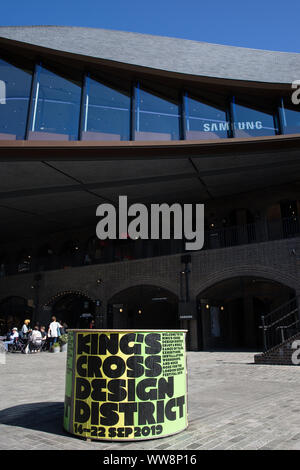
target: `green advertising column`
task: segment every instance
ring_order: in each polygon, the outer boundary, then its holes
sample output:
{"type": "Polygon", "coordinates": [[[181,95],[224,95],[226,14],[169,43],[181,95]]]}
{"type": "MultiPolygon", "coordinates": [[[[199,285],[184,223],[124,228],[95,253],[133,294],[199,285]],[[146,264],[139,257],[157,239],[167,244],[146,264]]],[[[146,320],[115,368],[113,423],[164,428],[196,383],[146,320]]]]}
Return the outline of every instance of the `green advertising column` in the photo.
{"type": "Polygon", "coordinates": [[[78,330],[69,330],[68,335],[68,350],[67,357],[64,420],[64,427],[68,432],[88,439],[109,440],[132,440],[157,438],[177,433],[187,428],[187,387],[185,341],[186,330],[78,330]]]}

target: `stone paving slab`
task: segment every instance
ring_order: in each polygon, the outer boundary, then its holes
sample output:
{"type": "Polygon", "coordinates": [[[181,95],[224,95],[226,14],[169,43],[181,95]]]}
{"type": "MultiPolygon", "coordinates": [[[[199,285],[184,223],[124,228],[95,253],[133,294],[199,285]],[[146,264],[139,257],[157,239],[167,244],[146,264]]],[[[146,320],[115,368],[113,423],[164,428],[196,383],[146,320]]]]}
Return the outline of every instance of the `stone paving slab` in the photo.
{"type": "Polygon", "coordinates": [[[188,406],[189,428],[181,433],[170,437],[153,440],[136,442],[87,442],[66,433],[62,428],[66,353],[52,354],[46,352],[34,355],[6,354],[6,364],[0,364],[0,449],[6,449],[109,450],[142,450],[229,449],[289,449],[300,450],[300,368],[293,366],[256,365],[253,360],[254,352],[188,352],[188,406]]]}

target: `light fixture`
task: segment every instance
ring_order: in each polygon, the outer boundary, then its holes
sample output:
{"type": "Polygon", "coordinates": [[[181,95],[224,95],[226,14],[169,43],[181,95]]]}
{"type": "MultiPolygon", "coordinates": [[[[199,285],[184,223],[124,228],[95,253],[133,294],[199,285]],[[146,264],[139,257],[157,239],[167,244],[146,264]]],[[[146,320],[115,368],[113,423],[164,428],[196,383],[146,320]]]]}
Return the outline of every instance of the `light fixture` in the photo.
{"type": "Polygon", "coordinates": [[[210,308],[209,304],[206,304],[205,308],[206,306],[206,309],[209,309],[210,308]]]}
{"type": "Polygon", "coordinates": [[[123,311],[123,309],[121,308],[119,310],[121,314],[123,311]]]}
{"type": "Polygon", "coordinates": [[[224,305],[220,306],[220,310],[223,311],[224,310],[224,306],[222,306],[224,305]]]}
{"type": "Polygon", "coordinates": [[[97,279],[97,281],[96,281],[98,285],[102,283],[102,279],[97,279]]]}
{"type": "Polygon", "coordinates": [[[142,312],[142,310],[140,308],[138,311],[138,314],[141,314],[142,312]]]}

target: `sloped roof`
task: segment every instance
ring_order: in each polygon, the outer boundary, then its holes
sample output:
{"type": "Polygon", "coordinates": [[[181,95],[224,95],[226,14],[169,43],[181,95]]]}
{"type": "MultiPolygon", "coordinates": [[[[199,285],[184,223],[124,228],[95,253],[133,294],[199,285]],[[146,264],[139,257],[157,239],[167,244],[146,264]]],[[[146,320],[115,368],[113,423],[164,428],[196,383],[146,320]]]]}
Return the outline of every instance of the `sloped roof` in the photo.
{"type": "Polygon", "coordinates": [[[290,83],[294,80],[300,79],[300,54],[259,50],[199,42],[190,40],[111,30],[79,27],[51,26],[11,26],[9,27],[0,27],[0,37],[51,49],[71,53],[129,64],[167,71],[209,77],[272,83],[290,83]]]}

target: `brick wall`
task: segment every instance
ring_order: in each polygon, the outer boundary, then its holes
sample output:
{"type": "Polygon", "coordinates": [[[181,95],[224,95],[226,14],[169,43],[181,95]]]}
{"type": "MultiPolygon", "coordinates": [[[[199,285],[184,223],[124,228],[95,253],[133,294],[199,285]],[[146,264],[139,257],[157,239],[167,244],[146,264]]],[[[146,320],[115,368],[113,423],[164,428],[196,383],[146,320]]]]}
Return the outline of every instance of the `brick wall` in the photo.
{"type": "MultiPolygon", "coordinates": [[[[166,256],[144,259],[78,267],[42,272],[39,291],[39,303],[40,307],[48,303],[52,297],[65,291],[81,291],[94,300],[99,298],[102,302],[101,313],[105,321],[107,304],[113,295],[127,288],[147,284],[167,289],[180,298],[180,274],[182,270],[181,255],[166,256]],[[97,283],[97,279],[101,279],[101,284],[97,283]]],[[[289,239],[243,245],[234,247],[214,249],[192,253],[190,284],[190,298],[192,302],[206,289],[221,281],[240,276],[260,277],[279,282],[295,290],[297,295],[300,295],[300,238],[289,239]]],[[[36,291],[31,287],[34,283],[35,273],[19,274],[20,275],[8,276],[0,279],[0,301],[9,296],[20,296],[26,299],[35,299],[36,291]]]]}
{"type": "MultiPolygon", "coordinates": [[[[262,277],[276,281],[294,289],[300,294],[300,238],[288,239],[234,247],[209,250],[192,253],[191,275],[190,279],[191,299],[195,297],[209,287],[224,280],[239,276],[245,276],[262,277]],[[291,250],[295,250],[294,255],[291,250]]],[[[39,295],[41,303],[47,303],[52,296],[65,290],[79,290],[83,291],[92,298],[100,298],[107,301],[115,294],[127,288],[144,284],[149,284],[167,289],[180,297],[180,273],[182,269],[181,255],[166,256],[144,259],[78,267],[41,272],[42,277],[39,295]],[[97,284],[97,279],[102,279],[101,284],[97,284]]],[[[34,282],[35,273],[29,273],[5,277],[0,279],[0,301],[7,296],[16,295],[31,299],[34,293],[31,287],[34,282]]]]}

